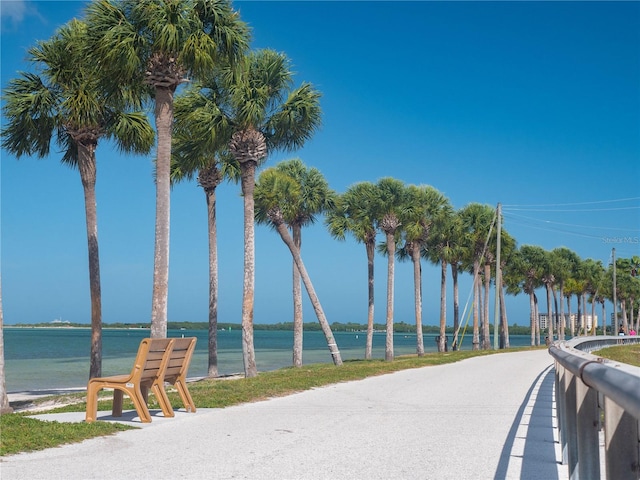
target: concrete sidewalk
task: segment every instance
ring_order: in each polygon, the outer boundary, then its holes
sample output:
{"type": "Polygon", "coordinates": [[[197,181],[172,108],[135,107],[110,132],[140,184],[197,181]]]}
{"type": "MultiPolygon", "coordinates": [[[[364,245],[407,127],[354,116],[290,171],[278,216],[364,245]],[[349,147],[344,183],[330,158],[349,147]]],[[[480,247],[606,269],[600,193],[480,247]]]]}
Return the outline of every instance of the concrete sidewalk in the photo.
{"type": "MultiPolygon", "coordinates": [[[[0,466],[1,480],[25,479],[70,480],[139,478],[172,479],[363,479],[426,479],[443,480],[496,479],[551,480],[568,478],[566,467],[559,465],[559,447],[554,431],[555,419],[552,359],[546,350],[512,352],[473,358],[453,364],[411,370],[320,388],[281,398],[221,409],[201,409],[195,414],[180,412],[172,419],[154,416],[151,424],[142,425],[132,411],[122,420],[145,428],[38,452],[4,457],[0,466]]],[[[37,418],[66,421],[83,421],[84,413],[41,415],[37,418]]]]}

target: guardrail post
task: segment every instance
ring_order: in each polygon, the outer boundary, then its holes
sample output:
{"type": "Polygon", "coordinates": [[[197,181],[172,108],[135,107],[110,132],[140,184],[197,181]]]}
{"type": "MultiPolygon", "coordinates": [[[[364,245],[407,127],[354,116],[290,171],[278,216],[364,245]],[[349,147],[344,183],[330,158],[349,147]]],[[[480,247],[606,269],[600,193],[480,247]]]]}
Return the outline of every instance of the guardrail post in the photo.
{"type": "Polygon", "coordinates": [[[578,467],[578,476],[580,480],[600,480],[599,441],[599,431],[600,423],[598,403],[598,392],[584,384],[582,381],[578,381],[576,386],[577,404],[577,431],[578,467]]]}
{"type": "Polygon", "coordinates": [[[556,375],[556,387],[555,391],[556,395],[556,411],[558,419],[559,439],[561,447],[562,457],[562,465],[567,465],[568,461],[566,430],[567,432],[566,421],[566,395],[564,383],[564,378],[566,374],[566,368],[562,366],[558,361],[555,365],[556,375]]]}
{"type": "Polygon", "coordinates": [[[638,480],[640,476],[640,441],[638,421],[609,398],[605,396],[605,444],[606,466],[606,476],[608,480],[638,480]]]}
{"type": "Polygon", "coordinates": [[[578,464],[579,459],[578,454],[577,421],[576,382],[577,384],[576,376],[571,372],[567,370],[564,374],[565,398],[565,418],[567,449],[567,461],[570,480],[575,480],[579,479],[578,464]]]}

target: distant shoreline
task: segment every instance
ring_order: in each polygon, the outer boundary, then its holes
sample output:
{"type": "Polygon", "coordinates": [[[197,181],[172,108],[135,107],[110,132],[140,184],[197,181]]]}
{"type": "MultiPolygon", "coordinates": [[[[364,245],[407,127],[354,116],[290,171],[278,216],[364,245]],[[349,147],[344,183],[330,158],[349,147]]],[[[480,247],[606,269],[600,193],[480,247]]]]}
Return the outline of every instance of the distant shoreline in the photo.
{"type": "MultiPolygon", "coordinates": [[[[78,323],[57,321],[50,323],[22,324],[4,325],[4,328],[29,329],[91,329],[91,325],[78,323]]],[[[208,331],[208,322],[168,322],[167,330],[185,330],[208,331]]],[[[334,322],[330,325],[333,332],[367,333],[367,325],[363,324],[334,322]]],[[[105,330],[120,330],[149,331],[151,327],[138,324],[118,323],[104,323],[102,327],[105,330]]],[[[252,329],[266,331],[293,331],[293,322],[270,324],[254,323],[252,329]]],[[[394,322],[394,333],[416,334],[415,324],[403,322],[394,322]]],[[[529,326],[513,324],[509,326],[509,335],[528,335],[532,332],[529,326]]],[[[218,323],[218,331],[241,330],[243,325],[237,323],[218,323]]],[[[423,334],[439,334],[441,328],[437,325],[423,325],[423,334]]],[[[321,331],[321,325],[317,322],[305,322],[304,331],[321,331]]],[[[374,333],[386,332],[386,324],[374,324],[374,333]]],[[[446,335],[453,335],[453,326],[446,326],[446,335]]]]}

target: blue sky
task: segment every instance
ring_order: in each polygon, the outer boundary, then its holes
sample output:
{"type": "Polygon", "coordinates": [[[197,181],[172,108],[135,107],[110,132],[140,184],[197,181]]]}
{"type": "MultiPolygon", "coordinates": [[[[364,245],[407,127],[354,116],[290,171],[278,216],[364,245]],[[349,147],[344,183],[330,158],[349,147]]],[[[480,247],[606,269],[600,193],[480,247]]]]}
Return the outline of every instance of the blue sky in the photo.
{"type": "MultiPolygon", "coordinates": [[[[253,45],[286,52],[293,62],[297,81],[311,81],[322,93],[323,127],[303,149],[293,153],[272,152],[266,166],[296,156],[322,171],[333,189],[343,193],[351,184],[391,176],[412,184],[430,184],[446,195],[457,209],[471,202],[505,206],[504,228],[521,244],[537,244],[549,250],[563,245],[586,257],[609,263],[613,247],[620,258],[640,254],[640,2],[235,2],[253,31],[253,45]]],[[[86,234],[82,191],[78,172],[61,165],[55,147],[49,159],[16,158],[1,151],[1,228],[2,294],[5,324],[47,322],[59,317],[74,322],[90,322],[86,234]]],[[[104,322],[146,322],[150,320],[155,202],[151,157],[122,157],[105,141],[98,147],[98,222],[104,322]]],[[[206,211],[203,191],[193,182],[176,186],[172,192],[170,273],[168,317],[173,321],[206,321],[208,299],[206,211]]],[[[361,244],[332,240],[321,223],[303,232],[303,258],[329,321],[367,323],[366,251],[361,244]]],[[[1,88],[19,71],[31,68],[23,62],[27,48],[82,11],[83,1],[1,1],[1,88]]],[[[220,278],[219,322],[240,322],[242,286],[242,201],[238,185],[224,184],[218,190],[220,278]]],[[[278,235],[265,227],[256,227],[256,323],[291,321],[291,257],[278,235]]],[[[396,266],[395,321],[413,322],[412,275],[409,263],[396,266]]],[[[423,266],[424,323],[438,323],[439,269],[423,266]]],[[[385,320],[386,259],[378,257],[376,264],[376,322],[385,320]]],[[[508,300],[509,323],[528,324],[528,299],[523,295],[508,300]]],[[[460,287],[463,305],[469,292],[468,274],[460,287]]],[[[305,306],[305,321],[316,321],[312,310],[305,306]]],[[[453,313],[449,294],[449,325],[453,313]]]]}

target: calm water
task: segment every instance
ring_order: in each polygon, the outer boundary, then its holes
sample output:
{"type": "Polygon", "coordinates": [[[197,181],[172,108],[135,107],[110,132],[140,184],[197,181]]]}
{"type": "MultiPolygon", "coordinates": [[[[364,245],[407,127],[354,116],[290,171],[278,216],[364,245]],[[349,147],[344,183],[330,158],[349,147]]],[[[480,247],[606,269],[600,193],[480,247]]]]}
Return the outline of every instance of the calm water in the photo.
{"type": "MultiPolygon", "coordinates": [[[[60,328],[20,328],[4,327],[6,389],[11,392],[86,386],[89,367],[90,329],[60,328]]],[[[104,329],[103,334],[103,376],[130,372],[141,339],[149,336],[149,329],[104,329]]],[[[292,365],[293,334],[289,331],[266,331],[256,330],[253,335],[258,371],[272,370],[292,365]]],[[[241,336],[240,330],[219,331],[218,338],[218,368],[221,375],[243,372],[241,336]]],[[[199,339],[189,372],[190,377],[205,376],[207,371],[207,330],[169,330],[168,337],[195,336],[199,339]]],[[[331,363],[331,358],[322,332],[305,332],[303,359],[305,363],[331,363]]],[[[335,332],[334,335],[344,361],[364,358],[366,333],[335,332]]],[[[394,352],[396,356],[416,352],[416,336],[412,334],[394,334],[394,352]]],[[[385,333],[374,333],[373,352],[374,358],[384,358],[385,333]]],[[[510,336],[511,346],[530,345],[530,336],[510,336]]],[[[425,351],[436,351],[435,335],[424,335],[425,351]]],[[[462,343],[462,349],[471,349],[471,336],[467,335],[462,343]]]]}

